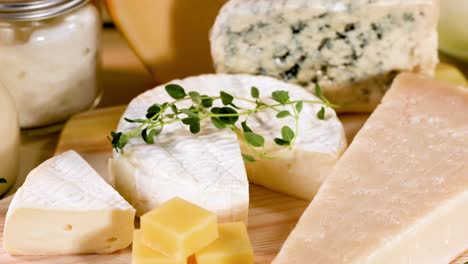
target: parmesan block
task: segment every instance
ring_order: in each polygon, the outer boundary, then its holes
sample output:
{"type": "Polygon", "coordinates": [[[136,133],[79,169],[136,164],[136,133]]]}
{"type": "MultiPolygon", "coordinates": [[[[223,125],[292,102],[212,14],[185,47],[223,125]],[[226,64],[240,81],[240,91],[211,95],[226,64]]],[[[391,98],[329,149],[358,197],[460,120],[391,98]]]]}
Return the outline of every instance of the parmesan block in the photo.
{"type": "MultiPolygon", "coordinates": [[[[300,116],[296,147],[281,158],[273,160],[262,160],[244,165],[241,153],[241,147],[247,153],[247,148],[240,146],[235,133],[228,129],[218,130],[210,122],[202,123],[201,133],[195,135],[190,132],[187,127],[179,122],[165,126],[162,134],[157,137],[154,144],[148,145],[140,138],[131,139],[122,153],[115,153],[110,165],[110,171],[115,181],[117,190],[136,208],[138,215],[144,214],[174,197],[179,197],[217,214],[221,222],[232,221],[246,221],[249,198],[247,173],[250,180],[271,189],[307,199],[312,199],[323,180],[328,174],[346,147],[344,130],[333,109],[326,108],[326,120],[319,120],[316,116],[322,105],[305,103],[300,116]]],[[[211,96],[218,96],[222,90],[240,98],[250,98],[251,86],[259,88],[261,99],[271,103],[271,95],[273,91],[284,90],[289,92],[291,100],[318,100],[318,98],[299,87],[269,77],[242,75],[203,75],[170,82],[184,87],[187,92],[194,91],[211,96]]],[[[156,103],[173,102],[162,86],[141,94],[130,103],[118,126],[117,131],[129,132],[138,124],[126,122],[124,118],[136,119],[145,117],[148,107],[156,103]]],[[[295,123],[293,118],[276,119],[276,111],[268,110],[254,114],[247,122],[254,131],[265,136],[267,142],[272,143],[275,137],[280,137],[282,126],[287,125],[293,127],[295,123]]],[[[266,151],[273,155],[282,150],[268,145],[266,151]]],[[[252,108],[252,104],[238,100],[238,107],[252,108]]],[[[182,102],[178,108],[189,107],[188,102],[182,102]]]]}
{"type": "Polygon", "coordinates": [[[411,71],[432,75],[437,61],[437,33],[438,7],[437,0],[286,0],[282,1],[260,0],[230,0],[221,10],[214,24],[211,35],[211,51],[216,71],[220,73],[244,73],[270,76],[303,86],[312,91],[316,82],[322,86],[325,95],[334,103],[340,105],[339,112],[368,112],[374,109],[398,72],[411,71]]]}
{"type": "Polygon", "coordinates": [[[74,151],[68,151],[46,161],[30,172],[24,184],[16,193],[7,212],[3,238],[3,246],[8,253],[14,255],[59,255],[70,254],[111,253],[129,246],[132,242],[134,226],[135,209],[126,201],[94,171],[88,163],[74,151]]]}
{"type": "Polygon", "coordinates": [[[383,101],[358,134],[301,218],[274,261],[274,264],[316,263],[339,264],[390,264],[417,263],[432,264],[449,263],[468,249],[468,233],[466,226],[468,219],[468,89],[440,83],[413,74],[403,74],[398,76],[383,101]]]}

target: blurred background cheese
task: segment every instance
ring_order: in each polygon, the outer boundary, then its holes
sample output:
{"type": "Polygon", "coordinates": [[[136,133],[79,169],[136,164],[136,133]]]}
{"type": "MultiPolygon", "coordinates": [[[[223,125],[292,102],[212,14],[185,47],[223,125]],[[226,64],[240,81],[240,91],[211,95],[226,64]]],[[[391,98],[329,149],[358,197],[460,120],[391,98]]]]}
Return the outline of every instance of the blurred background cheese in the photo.
{"type": "Polygon", "coordinates": [[[176,78],[180,78],[196,74],[212,72],[213,70],[209,47],[208,34],[218,12],[225,0],[200,0],[196,1],[178,0],[106,0],[108,10],[114,22],[125,36],[134,50],[147,66],[158,82],[166,82],[176,78]]]}
{"type": "Polygon", "coordinates": [[[439,49],[448,54],[463,60],[468,61],[468,0],[443,0],[441,3],[441,13],[439,25],[439,49]]]}
{"type": "Polygon", "coordinates": [[[468,87],[468,82],[464,75],[463,74],[458,68],[453,65],[449,64],[441,63],[436,67],[435,78],[436,80],[447,82],[455,85],[459,85],[468,87]]]}

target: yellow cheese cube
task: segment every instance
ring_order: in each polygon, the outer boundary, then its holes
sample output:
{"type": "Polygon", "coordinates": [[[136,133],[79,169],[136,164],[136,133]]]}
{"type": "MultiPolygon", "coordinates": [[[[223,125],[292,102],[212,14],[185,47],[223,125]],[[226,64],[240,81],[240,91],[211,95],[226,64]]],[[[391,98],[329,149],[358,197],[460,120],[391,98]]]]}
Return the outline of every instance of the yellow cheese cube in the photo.
{"type": "Polygon", "coordinates": [[[187,264],[187,259],[185,258],[180,259],[169,257],[163,254],[148,247],[144,243],[143,238],[141,230],[135,230],[134,233],[132,251],[132,264],[187,264]]]}
{"type": "Polygon", "coordinates": [[[218,238],[217,216],[211,212],[179,198],[174,198],[155,209],[147,213],[141,217],[141,228],[143,231],[143,237],[146,245],[151,248],[172,257],[180,259],[185,258],[191,255],[210,244],[218,238]]]}
{"type": "Polygon", "coordinates": [[[233,223],[224,223],[219,225],[219,238],[213,243],[196,254],[197,264],[254,264],[254,259],[253,250],[248,236],[245,224],[242,222],[235,222],[233,223]]]}

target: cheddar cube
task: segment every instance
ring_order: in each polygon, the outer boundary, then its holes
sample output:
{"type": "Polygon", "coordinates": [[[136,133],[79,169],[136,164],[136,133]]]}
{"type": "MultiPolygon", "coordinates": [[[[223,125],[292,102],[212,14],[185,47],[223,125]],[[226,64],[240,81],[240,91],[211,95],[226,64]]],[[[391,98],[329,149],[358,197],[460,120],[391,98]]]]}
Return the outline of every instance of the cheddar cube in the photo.
{"type": "Polygon", "coordinates": [[[132,251],[132,264],[186,264],[188,259],[184,258],[178,259],[169,257],[157,251],[153,250],[145,245],[143,240],[142,231],[140,230],[135,230],[134,233],[132,251]]]}
{"type": "Polygon", "coordinates": [[[217,216],[213,213],[180,198],[174,198],[163,204],[157,208],[147,213],[141,217],[141,229],[143,232],[143,237],[144,241],[147,246],[168,256],[179,259],[186,258],[191,255],[210,244],[218,238],[217,216]]]}
{"type": "Polygon", "coordinates": [[[245,224],[242,222],[235,222],[233,223],[224,223],[219,225],[219,238],[214,242],[196,254],[197,264],[254,264],[254,259],[253,250],[248,236],[245,224]]]}

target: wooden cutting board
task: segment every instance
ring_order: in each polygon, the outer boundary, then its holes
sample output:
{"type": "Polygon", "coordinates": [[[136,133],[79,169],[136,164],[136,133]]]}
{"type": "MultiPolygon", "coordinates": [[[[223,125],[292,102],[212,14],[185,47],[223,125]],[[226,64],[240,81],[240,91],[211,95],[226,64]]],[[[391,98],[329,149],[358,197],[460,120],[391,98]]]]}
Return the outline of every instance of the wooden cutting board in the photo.
{"type": "MultiPolygon", "coordinates": [[[[308,202],[270,191],[264,188],[250,184],[250,205],[248,229],[255,253],[255,263],[260,264],[270,263],[291,231],[308,204],[308,202]]],[[[111,147],[106,137],[111,130],[115,129],[117,123],[125,108],[121,107],[113,107],[85,113],[75,116],[65,126],[60,137],[56,153],[60,153],[72,149],[78,151],[106,180],[108,176],[107,167],[107,161],[111,156],[111,147]]],[[[59,256],[51,257],[45,256],[23,257],[11,257],[0,247],[0,264],[8,263],[23,264],[31,263],[42,264],[89,264],[93,263],[100,264],[131,264],[131,252],[130,248],[108,255],[59,256]]],[[[346,130],[348,141],[352,139],[368,117],[364,115],[341,116],[346,130]]],[[[7,208],[11,200],[10,197],[0,201],[0,230],[2,230],[7,208]]],[[[452,264],[464,264],[468,259],[468,253],[465,257],[461,257],[452,264]]]]}

